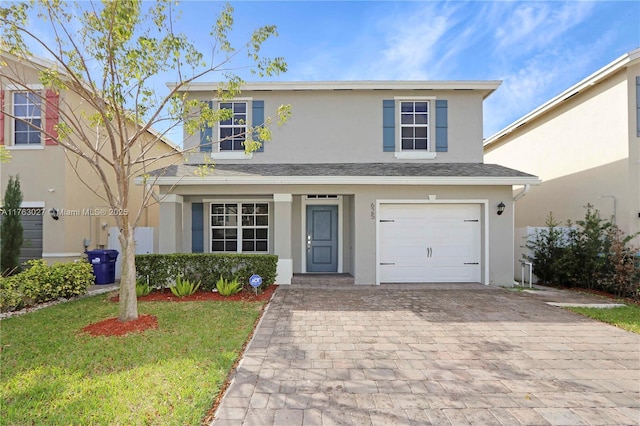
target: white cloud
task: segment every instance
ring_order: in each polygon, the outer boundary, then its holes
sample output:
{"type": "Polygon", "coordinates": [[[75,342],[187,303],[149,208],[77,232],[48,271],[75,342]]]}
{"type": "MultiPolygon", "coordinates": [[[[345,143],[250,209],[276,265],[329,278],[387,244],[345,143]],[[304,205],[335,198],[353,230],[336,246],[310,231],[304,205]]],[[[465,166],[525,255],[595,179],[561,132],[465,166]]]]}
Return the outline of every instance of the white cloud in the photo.
{"type": "Polygon", "coordinates": [[[381,52],[380,59],[374,66],[378,71],[386,74],[388,78],[415,79],[429,79],[428,67],[429,63],[433,62],[441,48],[440,41],[450,27],[450,16],[446,13],[442,14],[434,7],[428,6],[414,13],[394,18],[395,25],[388,25],[391,30],[387,33],[383,43],[385,47],[381,52]]]}
{"type": "Polygon", "coordinates": [[[557,40],[560,36],[578,25],[590,15],[594,7],[594,2],[570,2],[562,4],[554,2],[527,2],[512,4],[515,8],[512,14],[503,17],[507,21],[499,25],[495,32],[496,49],[498,53],[508,52],[516,55],[541,49],[557,40]]]}
{"type": "Polygon", "coordinates": [[[595,62],[610,50],[615,34],[611,31],[604,34],[591,45],[583,46],[578,51],[569,47],[543,51],[526,62],[512,72],[507,72],[499,78],[504,81],[501,86],[485,103],[485,136],[489,136],[531,111],[573,85],[606,64],[595,62]]]}

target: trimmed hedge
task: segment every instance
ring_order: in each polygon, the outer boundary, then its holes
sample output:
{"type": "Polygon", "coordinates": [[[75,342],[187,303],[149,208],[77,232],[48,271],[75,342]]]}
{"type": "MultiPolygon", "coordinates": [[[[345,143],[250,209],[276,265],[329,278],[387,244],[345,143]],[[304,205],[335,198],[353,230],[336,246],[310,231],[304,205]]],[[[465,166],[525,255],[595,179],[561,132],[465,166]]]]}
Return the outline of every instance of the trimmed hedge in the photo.
{"type": "Polygon", "coordinates": [[[49,267],[43,259],[26,261],[27,269],[20,273],[6,278],[0,278],[0,312],[6,312],[61,298],[69,298],[86,293],[90,285],[94,284],[95,280],[92,265],[85,261],[64,263],[57,262],[49,267]]]}
{"type": "Polygon", "coordinates": [[[148,254],[136,255],[136,269],[138,278],[148,278],[150,285],[160,288],[170,285],[175,279],[179,275],[193,282],[200,281],[202,290],[211,290],[215,288],[217,280],[221,277],[228,279],[238,279],[243,285],[247,284],[250,276],[257,274],[262,277],[263,283],[259,289],[263,290],[275,281],[278,256],[274,255],[257,254],[201,253],[176,253],[174,254],[148,254]]]}

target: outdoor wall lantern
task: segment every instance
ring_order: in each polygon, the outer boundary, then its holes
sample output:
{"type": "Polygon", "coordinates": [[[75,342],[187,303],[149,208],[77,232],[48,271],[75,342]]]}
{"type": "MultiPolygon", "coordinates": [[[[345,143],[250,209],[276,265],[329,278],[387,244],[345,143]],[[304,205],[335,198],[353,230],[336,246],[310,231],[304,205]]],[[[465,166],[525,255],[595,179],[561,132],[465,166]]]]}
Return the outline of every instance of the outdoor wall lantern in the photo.
{"type": "Polygon", "coordinates": [[[497,205],[497,215],[502,215],[502,214],[504,211],[506,206],[505,205],[502,201],[497,205]]]}

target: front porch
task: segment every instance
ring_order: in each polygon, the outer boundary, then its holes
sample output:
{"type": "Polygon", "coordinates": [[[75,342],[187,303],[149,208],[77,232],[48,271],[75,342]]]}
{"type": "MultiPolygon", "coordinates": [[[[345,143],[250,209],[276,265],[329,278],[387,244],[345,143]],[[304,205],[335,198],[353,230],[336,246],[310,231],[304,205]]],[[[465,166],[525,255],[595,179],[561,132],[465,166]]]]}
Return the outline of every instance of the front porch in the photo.
{"type": "Polygon", "coordinates": [[[291,285],[298,285],[304,287],[310,287],[319,288],[326,287],[349,286],[355,284],[355,279],[351,274],[347,273],[294,273],[291,281],[291,285]]]}

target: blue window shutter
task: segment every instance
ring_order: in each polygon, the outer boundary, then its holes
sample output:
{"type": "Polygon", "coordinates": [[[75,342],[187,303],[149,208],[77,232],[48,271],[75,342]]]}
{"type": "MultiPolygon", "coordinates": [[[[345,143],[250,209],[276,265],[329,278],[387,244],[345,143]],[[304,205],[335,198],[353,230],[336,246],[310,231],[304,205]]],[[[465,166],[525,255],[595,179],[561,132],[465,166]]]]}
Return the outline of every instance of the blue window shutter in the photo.
{"type": "MultiPolygon", "coordinates": [[[[264,124],[264,100],[253,100],[252,103],[252,127],[259,126],[264,124]]],[[[259,140],[255,131],[253,137],[255,141],[256,140],[260,141],[263,145],[255,152],[264,152],[264,141],[259,140]]]]}
{"type": "Polygon", "coordinates": [[[192,211],[191,234],[192,239],[191,245],[191,249],[192,253],[202,253],[204,248],[203,246],[204,234],[203,223],[204,219],[203,214],[203,203],[192,203],[191,207],[192,211]]]}
{"type": "Polygon", "coordinates": [[[640,137],[640,76],[636,76],[636,96],[637,116],[637,136],[640,137]]]}
{"type": "MultiPolygon", "coordinates": [[[[213,128],[205,124],[205,127],[200,130],[200,152],[212,152],[212,146],[214,141],[213,134],[213,128]]],[[[209,107],[213,109],[213,102],[209,100],[209,107]]]]}
{"type": "Polygon", "coordinates": [[[436,100],[436,152],[448,152],[448,100],[436,100]]]}
{"type": "Polygon", "coordinates": [[[383,152],[395,152],[395,100],[383,100],[383,152]]]}

